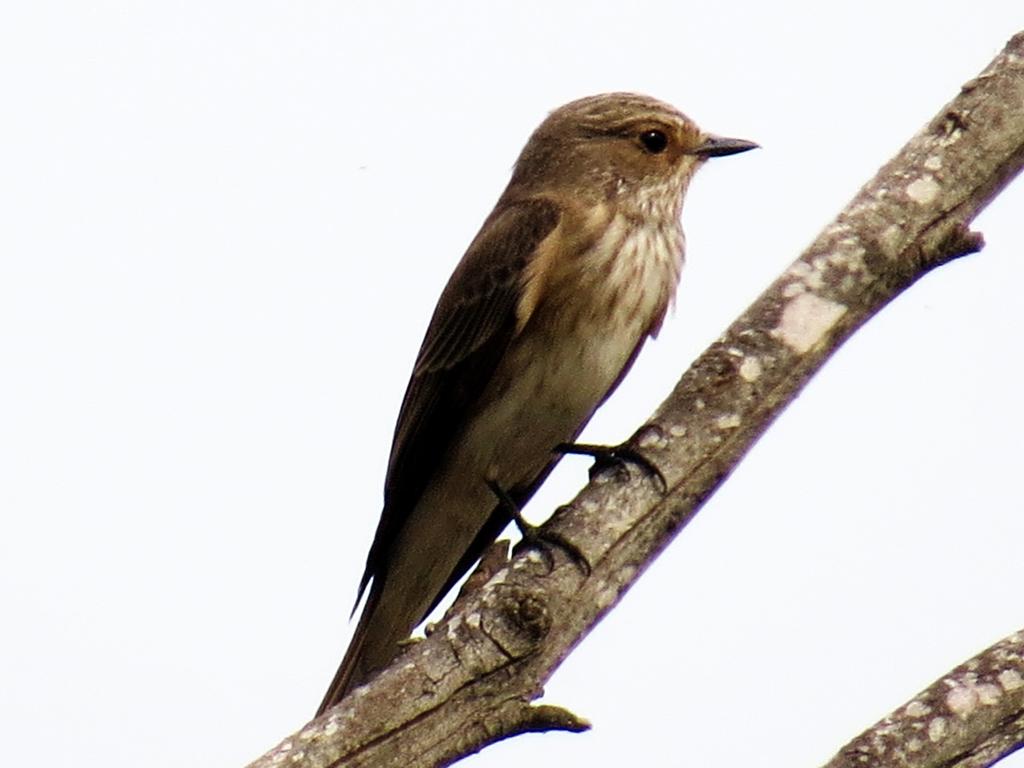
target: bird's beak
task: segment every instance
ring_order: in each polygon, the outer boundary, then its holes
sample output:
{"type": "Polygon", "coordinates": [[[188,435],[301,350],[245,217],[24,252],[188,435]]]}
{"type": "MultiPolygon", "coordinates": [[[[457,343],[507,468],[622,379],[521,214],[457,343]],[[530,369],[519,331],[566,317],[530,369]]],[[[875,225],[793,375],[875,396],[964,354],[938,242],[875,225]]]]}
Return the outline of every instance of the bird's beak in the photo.
{"type": "Polygon", "coordinates": [[[702,143],[690,151],[690,154],[706,157],[718,157],[745,152],[760,147],[757,143],[746,140],[709,135],[704,138],[702,143]]]}

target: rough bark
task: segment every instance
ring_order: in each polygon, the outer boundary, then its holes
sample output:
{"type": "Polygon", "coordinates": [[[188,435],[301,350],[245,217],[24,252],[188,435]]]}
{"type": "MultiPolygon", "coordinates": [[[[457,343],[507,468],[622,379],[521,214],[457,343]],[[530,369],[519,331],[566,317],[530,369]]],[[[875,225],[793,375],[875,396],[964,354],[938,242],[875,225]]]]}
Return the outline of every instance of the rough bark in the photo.
{"type": "Polygon", "coordinates": [[[845,746],[824,768],[859,768],[863,766],[883,766],[897,768],[982,768],[990,765],[1024,745],[1024,629],[999,642],[953,670],[845,746]]]}
{"type": "MultiPolygon", "coordinates": [[[[450,763],[497,740],[525,731],[587,728],[584,720],[556,707],[532,705],[550,675],[689,520],[803,385],[856,329],[928,270],[980,248],[983,240],[966,227],[1019,171],[1024,160],[1024,36],[1022,32],[871,180],[823,233],[684,374],[673,392],[628,444],[656,466],[666,482],[632,464],[601,470],[572,503],[559,509],[545,528],[577,545],[592,567],[586,574],[557,547],[549,555],[526,550],[509,561],[495,548],[441,624],[425,640],[411,645],[390,669],[250,765],[259,768],[283,764],[305,768],[333,766],[430,766],[450,763]]],[[[1000,697],[1017,703],[1001,720],[1016,725],[1015,745],[1020,743],[1021,694],[1000,697]]],[[[956,712],[948,720],[965,729],[992,730],[983,717],[956,720],[956,712]]],[[[896,762],[872,753],[871,765],[955,765],[948,762],[896,762]]],[[[863,753],[857,740],[833,765],[853,765],[863,753]]],[[[975,711],[992,713],[982,692],[975,711]]],[[[900,751],[887,746],[887,757],[900,751]]]]}

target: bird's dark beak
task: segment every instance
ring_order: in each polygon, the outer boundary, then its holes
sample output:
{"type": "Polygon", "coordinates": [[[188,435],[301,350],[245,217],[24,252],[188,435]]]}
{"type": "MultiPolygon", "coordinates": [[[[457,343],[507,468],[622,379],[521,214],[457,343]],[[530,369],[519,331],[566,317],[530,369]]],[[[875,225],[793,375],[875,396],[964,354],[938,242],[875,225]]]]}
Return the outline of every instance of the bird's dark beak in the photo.
{"type": "Polygon", "coordinates": [[[758,143],[740,139],[722,137],[711,135],[706,137],[702,143],[690,151],[690,154],[706,157],[718,157],[745,152],[759,147],[758,143]]]}

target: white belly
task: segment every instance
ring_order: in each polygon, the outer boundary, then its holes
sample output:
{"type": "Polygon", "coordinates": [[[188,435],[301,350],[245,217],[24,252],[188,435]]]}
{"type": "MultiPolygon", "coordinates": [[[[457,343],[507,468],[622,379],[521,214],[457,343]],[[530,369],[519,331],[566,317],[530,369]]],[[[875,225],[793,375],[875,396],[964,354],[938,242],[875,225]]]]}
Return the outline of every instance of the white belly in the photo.
{"type": "Polygon", "coordinates": [[[591,249],[554,275],[509,347],[472,414],[466,414],[464,430],[404,524],[389,570],[398,581],[434,585],[423,594],[413,590],[392,598],[410,601],[409,615],[426,610],[434,588],[440,588],[497,505],[489,480],[508,491],[529,488],[551,460],[557,443],[573,441],[621,375],[637,347],[660,320],[675,290],[682,261],[682,234],[677,226],[647,226],[632,230],[617,220],[591,249]]]}
{"type": "Polygon", "coordinates": [[[625,219],[617,219],[590,251],[568,268],[547,276],[554,282],[509,348],[482,403],[481,418],[475,418],[463,442],[461,461],[507,488],[528,483],[549,462],[554,445],[574,439],[620,377],[647,333],[658,323],[674,293],[681,266],[683,237],[676,224],[629,227],[625,219]]]}

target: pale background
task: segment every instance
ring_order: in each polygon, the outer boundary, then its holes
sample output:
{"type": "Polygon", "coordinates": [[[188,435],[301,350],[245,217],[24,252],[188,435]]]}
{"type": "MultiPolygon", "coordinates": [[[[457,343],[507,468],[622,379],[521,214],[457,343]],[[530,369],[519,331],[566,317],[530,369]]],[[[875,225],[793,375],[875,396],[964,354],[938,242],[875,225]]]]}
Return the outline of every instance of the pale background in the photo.
{"type": "MultiPolygon", "coordinates": [[[[646,92],[676,104],[709,130],[759,141],[764,150],[711,162],[692,186],[684,214],[690,257],[674,318],[585,436],[604,443],[624,439],[660,401],[682,369],[808,243],[874,171],[999,51],[1024,20],[1019,2],[434,3],[248,2],[24,2],[0,10],[0,510],[0,719],[5,765],[240,767],[311,717],[347,641],[349,608],[376,519],[393,420],[436,294],[500,192],[519,147],[549,109],[579,96],[620,88],[646,92]]],[[[629,765],[813,766],[950,667],[1024,624],[1020,287],[1024,281],[1024,184],[1017,182],[978,221],[989,247],[926,278],[862,330],[793,404],[691,526],[550,682],[547,699],[593,720],[591,733],[526,736],[488,749],[468,766],[629,765]]],[[[568,460],[528,511],[539,520],[586,479],[586,460],[568,460]]]]}

